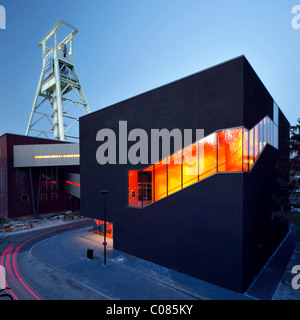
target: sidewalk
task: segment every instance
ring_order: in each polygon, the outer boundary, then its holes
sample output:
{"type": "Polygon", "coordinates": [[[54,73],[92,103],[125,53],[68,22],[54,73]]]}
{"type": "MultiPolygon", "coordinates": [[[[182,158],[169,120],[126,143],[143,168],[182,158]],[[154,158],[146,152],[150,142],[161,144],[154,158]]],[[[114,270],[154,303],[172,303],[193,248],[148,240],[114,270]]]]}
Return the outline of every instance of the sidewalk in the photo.
{"type": "MultiPolygon", "coordinates": [[[[50,266],[57,271],[70,277],[74,280],[92,290],[103,295],[108,299],[119,300],[243,300],[300,300],[300,291],[292,288],[291,281],[295,275],[290,272],[295,265],[300,265],[300,228],[287,236],[283,241],[244,294],[236,292],[164,267],[112,249],[112,240],[108,239],[107,265],[104,267],[103,246],[103,237],[88,231],[90,227],[47,239],[38,243],[32,248],[30,253],[33,257],[50,266]],[[87,249],[94,249],[94,260],[87,260],[87,249]],[[299,242],[299,246],[295,246],[295,242],[299,242]]],[[[14,232],[6,234],[12,236],[37,230],[75,222],[76,220],[67,221],[60,219],[43,219],[31,229],[14,232]]],[[[91,220],[84,218],[80,221],[91,220]]]]}
{"type": "MultiPolygon", "coordinates": [[[[296,241],[294,232],[290,232],[281,243],[275,251],[269,260],[265,265],[249,287],[246,292],[246,294],[254,297],[260,300],[273,300],[276,291],[278,298],[281,294],[281,288],[278,288],[284,273],[289,262],[295,250],[295,241],[296,241]]],[[[289,282],[289,289],[293,295],[295,290],[291,287],[291,282],[289,282]]]]}
{"type": "MultiPolygon", "coordinates": [[[[300,266],[300,226],[297,227],[294,233],[294,239],[296,243],[294,252],[293,253],[278,284],[277,288],[272,298],[274,300],[299,300],[300,302],[300,289],[296,290],[292,288],[291,282],[293,278],[297,274],[292,274],[291,272],[293,267],[296,265],[300,266]]],[[[298,282],[299,284],[299,279],[298,282]]]]}
{"type": "Polygon", "coordinates": [[[110,242],[108,240],[107,257],[107,265],[104,265],[103,250],[102,242],[103,238],[95,234],[88,232],[88,229],[81,230],[53,237],[40,242],[31,249],[31,255],[37,259],[51,266],[57,270],[69,276],[85,286],[100,293],[108,299],[117,300],[252,300],[252,298],[247,296],[218,286],[135,257],[112,249],[110,242]],[[88,260],[87,258],[87,249],[94,249],[94,260],[88,260]]]}
{"type": "Polygon", "coordinates": [[[102,244],[103,238],[85,229],[80,230],[47,239],[35,245],[30,252],[32,256],[72,278],[88,288],[98,292],[108,299],[117,300],[260,300],[300,300],[300,290],[294,290],[291,285],[292,276],[290,272],[292,267],[296,264],[300,265],[300,251],[294,250],[294,239],[290,234],[282,243],[252,285],[244,295],[187,275],[112,249],[112,240],[108,239],[107,258],[107,265],[104,265],[103,248],[102,244]],[[94,249],[94,260],[87,260],[87,249],[94,249]]]}
{"type": "MultiPolygon", "coordinates": [[[[273,300],[299,300],[300,302],[300,289],[296,290],[292,288],[291,284],[292,278],[296,275],[291,273],[292,268],[296,265],[300,265],[300,250],[295,250],[286,269],[282,278],[280,281],[272,299],[273,300]]],[[[299,284],[299,279],[298,282],[299,284]]]]}

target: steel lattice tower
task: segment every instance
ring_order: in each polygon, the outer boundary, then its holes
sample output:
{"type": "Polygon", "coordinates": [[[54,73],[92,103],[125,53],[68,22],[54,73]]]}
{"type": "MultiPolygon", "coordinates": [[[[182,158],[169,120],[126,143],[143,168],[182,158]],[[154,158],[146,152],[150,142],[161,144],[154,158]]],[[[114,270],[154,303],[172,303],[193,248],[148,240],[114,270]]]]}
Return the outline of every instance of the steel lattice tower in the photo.
{"type": "Polygon", "coordinates": [[[38,45],[42,48],[43,60],[42,69],[39,80],[26,132],[27,137],[30,132],[36,132],[38,136],[44,135],[49,139],[49,134],[53,134],[53,139],[63,141],[67,139],[78,139],[78,137],[73,135],[68,134],[68,132],[74,124],[79,122],[79,118],[75,114],[75,110],[70,106],[76,106],[79,113],[84,115],[90,113],[91,111],[77,74],[73,60],[73,39],[78,32],[78,30],[69,24],[61,20],[55,26],[41,41],[38,45]],[[65,39],[58,44],[57,30],[63,25],[72,31],[65,39]],[[50,129],[48,132],[45,128],[39,129],[37,125],[43,119],[47,119],[50,124],[50,129]],[[46,101],[50,102],[52,108],[52,112],[44,112],[39,110],[46,101]],[[65,96],[70,92],[75,93],[76,100],[65,96]],[[47,47],[47,41],[53,37],[53,47],[47,47]],[[70,124],[66,124],[67,120],[70,124]],[[69,44],[69,51],[67,47],[69,44]]]}

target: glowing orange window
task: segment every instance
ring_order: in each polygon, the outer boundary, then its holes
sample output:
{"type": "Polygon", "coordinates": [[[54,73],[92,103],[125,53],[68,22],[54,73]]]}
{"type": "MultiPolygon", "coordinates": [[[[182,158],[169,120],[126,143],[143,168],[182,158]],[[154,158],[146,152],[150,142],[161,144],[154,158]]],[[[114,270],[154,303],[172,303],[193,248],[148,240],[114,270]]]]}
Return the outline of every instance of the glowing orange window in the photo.
{"type": "Polygon", "coordinates": [[[199,172],[199,168],[198,163],[199,165],[198,156],[198,143],[197,143],[185,148],[183,151],[183,166],[182,170],[183,178],[183,188],[184,188],[198,181],[199,172]]]}
{"type": "Polygon", "coordinates": [[[258,125],[256,125],[254,129],[254,156],[255,162],[257,158],[259,153],[259,146],[258,131],[258,125]]]}
{"type": "Polygon", "coordinates": [[[246,172],[249,170],[249,164],[248,166],[249,160],[249,134],[248,130],[244,129],[243,130],[243,171],[246,172]]]}
{"type": "Polygon", "coordinates": [[[182,151],[180,151],[168,157],[168,195],[169,195],[178,191],[182,189],[182,182],[181,178],[182,174],[182,164],[181,166],[182,160],[182,151]]]}
{"type": "Polygon", "coordinates": [[[143,207],[178,191],[205,178],[209,177],[218,172],[249,172],[257,159],[259,154],[267,143],[277,146],[278,133],[278,129],[270,119],[266,117],[257,124],[254,128],[249,131],[244,128],[231,129],[219,131],[208,136],[196,143],[145,169],[138,171],[129,171],[128,178],[129,205],[139,207],[143,207]]]}
{"type": "MultiPolygon", "coordinates": [[[[100,235],[104,236],[105,230],[105,226],[104,221],[95,219],[94,222],[94,232],[100,235]]],[[[113,224],[109,222],[106,222],[106,237],[112,239],[113,239],[113,224]]]]}
{"type": "Polygon", "coordinates": [[[148,168],[143,170],[142,175],[142,201],[143,207],[144,207],[152,203],[154,200],[155,195],[154,194],[153,180],[154,174],[154,165],[148,168]]]}
{"type": "Polygon", "coordinates": [[[254,129],[253,129],[249,131],[249,169],[250,171],[254,164],[254,129]]]}
{"type": "Polygon", "coordinates": [[[217,134],[213,133],[200,141],[199,144],[199,180],[201,180],[212,175],[213,174],[217,172],[217,134]]]}
{"type": "Polygon", "coordinates": [[[155,201],[159,200],[167,196],[167,164],[163,164],[161,160],[158,164],[155,164],[155,201]]]}
{"type": "Polygon", "coordinates": [[[218,132],[218,172],[229,172],[242,171],[242,139],[243,135],[242,132],[242,128],[237,129],[232,129],[218,132]]]}
{"type": "Polygon", "coordinates": [[[129,205],[132,206],[138,207],[142,207],[142,202],[140,198],[139,200],[139,192],[141,192],[139,189],[139,183],[138,181],[139,171],[129,171],[128,174],[128,187],[129,201],[129,205]]]}

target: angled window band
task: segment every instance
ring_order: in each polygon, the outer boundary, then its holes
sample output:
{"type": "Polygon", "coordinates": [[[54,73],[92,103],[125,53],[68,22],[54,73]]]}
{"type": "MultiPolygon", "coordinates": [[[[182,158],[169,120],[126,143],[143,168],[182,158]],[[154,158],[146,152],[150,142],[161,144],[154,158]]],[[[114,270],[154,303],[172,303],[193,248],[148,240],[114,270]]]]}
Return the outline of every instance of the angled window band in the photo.
{"type": "Polygon", "coordinates": [[[258,157],[263,151],[267,143],[278,150],[278,107],[274,102],[274,122],[267,116],[263,119],[253,128],[250,131],[242,127],[230,129],[220,130],[171,155],[167,158],[142,170],[136,170],[128,171],[128,202],[129,206],[138,207],[142,208],[177,192],[185,188],[217,173],[232,172],[250,172],[258,157]],[[183,161],[175,161],[181,158],[183,161]]]}

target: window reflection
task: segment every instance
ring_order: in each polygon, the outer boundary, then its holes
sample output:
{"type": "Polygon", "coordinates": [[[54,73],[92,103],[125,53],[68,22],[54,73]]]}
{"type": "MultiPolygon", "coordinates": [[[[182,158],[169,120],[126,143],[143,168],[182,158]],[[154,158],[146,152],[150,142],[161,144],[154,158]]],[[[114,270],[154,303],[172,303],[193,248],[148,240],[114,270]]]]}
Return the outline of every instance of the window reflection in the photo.
{"type": "Polygon", "coordinates": [[[251,131],[250,129],[249,136],[249,170],[251,170],[254,164],[254,129],[252,129],[251,131]]]}
{"type": "Polygon", "coordinates": [[[244,172],[248,172],[249,170],[249,138],[249,134],[248,130],[244,129],[243,130],[243,170],[244,172]]]}
{"type": "Polygon", "coordinates": [[[258,146],[258,125],[256,125],[254,129],[254,161],[256,161],[258,156],[258,149],[259,151],[258,146]]]}
{"type": "Polygon", "coordinates": [[[58,168],[56,167],[43,167],[45,168],[41,168],[41,189],[44,191],[54,191],[58,190],[58,184],[57,186],[58,176],[58,168]]]}

